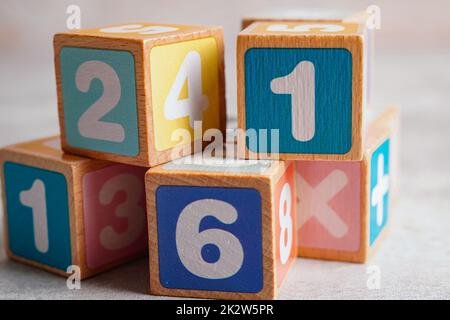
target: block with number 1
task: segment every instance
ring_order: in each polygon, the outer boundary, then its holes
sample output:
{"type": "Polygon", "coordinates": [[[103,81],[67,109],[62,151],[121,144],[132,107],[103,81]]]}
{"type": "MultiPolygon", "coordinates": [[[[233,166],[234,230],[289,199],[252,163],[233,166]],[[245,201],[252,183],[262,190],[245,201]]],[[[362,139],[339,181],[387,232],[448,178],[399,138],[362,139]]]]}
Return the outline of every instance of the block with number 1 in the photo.
{"type": "Polygon", "coordinates": [[[147,246],[144,180],[145,168],[138,167],[64,154],[61,150],[59,137],[52,137],[10,146],[0,150],[0,173],[3,179],[2,191],[4,208],[5,244],[7,255],[14,260],[44,269],[65,276],[68,271],[73,272],[79,268],[81,278],[85,278],[123,263],[144,254],[147,246]]]}
{"type": "Polygon", "coordinates": [[[146,175],[147,206],[148,210],[150,261],[150,293],[160,295],[229,299],[271,299],[275,297],[296,255],[295,198],[294,164],[285,162],[238,160],[217,161],[217,158],[207,158],[199,163],[191,161],[188,157],[150,169],[146,175]]]}
{"type": "Polygon", "coordinates": [[[362,150],[362,115],[364,96],[364,59],[365,25],[357,23],[335,22],[284,22],[271,21],[253,23],[239,34],[237,47],[238,95],[238,126],[243,129],[257,131],[260,142],[256,143],[250,138],[256,135],[248,134],[246,144],[248,157],[255,156],[263,157],[278,155],[280,159],[303,160],[361,160],[363,155],[362,150]]]}
{"type": "Polygon", "coordinates": [[[192,146],[194,129],[200,121],[203,131],[212,128],[224,129],[225,125],[223,30],[218,27],[196,26],[153,23],[132,23],[122,25],[56,34],[54,38],[55,60],[62,145],[64,151],[89,157],[149,167],[170,161],[173,157],[191,154],[192,148],[183,147],[181,152],[171,154],[175,146],[192,146]],[[187,134],[181,135],[178,129],[184,129],[187,134]]]}

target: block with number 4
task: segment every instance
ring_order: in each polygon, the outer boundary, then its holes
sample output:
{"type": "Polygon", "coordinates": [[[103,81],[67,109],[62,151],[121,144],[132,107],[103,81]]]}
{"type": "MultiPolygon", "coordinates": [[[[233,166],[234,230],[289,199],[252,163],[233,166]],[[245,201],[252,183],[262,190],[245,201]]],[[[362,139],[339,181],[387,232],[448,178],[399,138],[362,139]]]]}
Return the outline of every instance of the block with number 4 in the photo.
{"type": "Polygon", "coordinates": [[[74,266],[79,268],[81,278],[85,278],[115,266],[145,253],[147,245],[144,181],[145,169],[137,167],[63,154],[61,150],[59,137],[52,137],[6,147],[0,151],[0,171],[3,178],[3,192],[5,239],[5,245],[8,256],[14,260],[36,266],[61,275],[67,275],[66,271],[75,272],[74,266]]]}
{"type": "Polygon", "coordinates": [[[247,156],[258,156],[263,159],[267,154],[276,155],[281,159],[304,160],[362,160],[362,114],[364,94],[364,59],[365,25],[357,23],[335,22],[256,22],[241,32],[238,37],[237,52],[238,92],[238,127],[247,130],[247,156]],[[252,141],[249,130],[257,131],[260,141],[252,141]]]}
{"type": "Polygon", "coordinates": [[[218,162],[211,157],[198,163],[189,158],[179,162],[172,162],[149,170],[146,176],[147,201],[149,228],[150,266],[150,293],[159,295],[230,299],[271,299],[276,297],[278,290],[296,255],[295,218],[295,200],[294,163],[266,161],[230,160],[218,162]]]}
{"type": "MultiPolygon", "coordinates": [[[[130,24],[56,34],[54,38],[55,61],[62,145],[65,151],[90,157],[148,167],[167,162],[176,154],[171,152],[175,145],[192,146],[196,124],[204,130],[211,128],[225,129],[223,30],[217,27],[146,23],[130,24]],[[181,140],[178,129],[184,129],[191,138],[181,140]]],[[[192,148],[186,147],[177,156],[192,154],[192,148]]]]}
{"type": "Polygon", "coordinates": [[[355,262],[366,262],[379,246],[386,232],[389,220],[389,213],[391,181],[391,128],[380,123],[381,119],[373,123],[366,135],[363,161],[296,161],[297,223],[298,255],[304,257],[355,262]]]}

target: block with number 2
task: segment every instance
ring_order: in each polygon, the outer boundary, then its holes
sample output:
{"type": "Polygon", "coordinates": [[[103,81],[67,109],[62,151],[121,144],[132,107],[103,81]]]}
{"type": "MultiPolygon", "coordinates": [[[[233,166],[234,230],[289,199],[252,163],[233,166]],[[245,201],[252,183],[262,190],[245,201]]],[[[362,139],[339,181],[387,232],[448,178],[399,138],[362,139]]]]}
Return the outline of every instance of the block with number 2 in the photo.
{"type": "MultiPolygon", "coordinates": [[[[196,123],[202,121],[202,131],[212,128],[225,129],[224,71],[223,50],[223,30],[217,27],[143,23],[130,24],[56,34],[54,39],[58,102],[63,149],[67,152],[107,160],[148,167],[171,161],[172,150],[177,144],[192,145],[193,134],[196,123]],[[177,129],[185,129],[190,135],[190,139],[181,140],[177,129]]],[[[191,154],[193,148],[183,148],[179,156],[191,154]]]]}
{"type": "Polygon", "coordinates": [[[145,170],[144,168],[62,154],[59,137],[52,137],[6,147],[0,151],[0,170],[3,180],[4,223],[6,230],[5,245],[8,256],[17,261],[29,264],[62,275],[67,275],[67,270],[75,271],[71,265],[79,268],[81,278],[86,278],[144,254],[147,247],[146,218],[144,180],[145,170]]]}
{"type": "Polygon", "coordinates": [[[171,162],[149,170],[146,176],[146,182],[150,247],[150,293],[160,295],[231,299],[270,299],[275,297],[296,255],[294,163],[242,160],[228,160],[223,163],[218,163],[210,159],[199,164],[191,161],[171,162]]]}

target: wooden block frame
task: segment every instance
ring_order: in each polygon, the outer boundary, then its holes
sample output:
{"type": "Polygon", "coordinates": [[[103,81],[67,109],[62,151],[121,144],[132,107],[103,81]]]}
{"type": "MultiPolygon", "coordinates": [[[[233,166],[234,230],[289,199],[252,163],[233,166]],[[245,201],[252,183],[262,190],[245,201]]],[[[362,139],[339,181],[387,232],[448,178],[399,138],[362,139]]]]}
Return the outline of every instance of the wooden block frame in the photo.
{"type": "MultiPolygon", "coordinates": [[[[181,170],[168,171],[161,166],[150,169],[146,175],[146,184],[149,245],[150,293],[155,295],[223,299],[273,299],[277,296],[278,290],[281,284],[277,278],[275,250],[276,243],[275,239],[274,195],[274,187],[289,167],[289,163],[281,162],[273,162],[267,170],[262,174],[211,172],[197,172],[181,170]],[[256,190],[261,194],[262,220],[263,284],[262,290],[257,293],[180,289],[165,288],[160,281],[156,200],[157,189],[161,186],[199,186],[216,187],[251,188],[256,190]]],[[[294,261],[292,259],[288,266],[294,261]]]]}
{"type": "MultiPolygon", "coordinates": [[[[99,30],[104,28],[80,30],[63,33],[59,33],[54,36],[54,60],[57,86],[59,121],[61,130],[62,146],[64,151],[93,158],[129,164],[137,166],[152,167],[172,160],[172,148],[160,151],[155,148],[155,138],[153,121],[150,54],[153,48],[158,46],[212,37],[216,40],[217,46],[219,93],[219,110],[220,130],[225,132],[226,122],[224,63],[223,29],[219,27],[194,25],[186,26],[171,24],[144,22],[136,22],[137,25],[148,26],[154,25],[168,27],[175,27],[179,30],[166,33],[141,35],[136,33],[104,33],[99,30]],[[64,47],[70,47],[126,51],[132,53],[134,60],[136,87],[137,118],[137,125],[139,145],[139,152],[136,157],[70,146],[67,142],[64,109],[63,104],[60,50],[64,47]]],[[[176,147],[181,149],[179,157],[191,154],[188,150],[193,150],[194,141],[189,149],[189,143],[176,147]]]]}
{"type": "MultiPolygon", "coordinates": [[[[276,22],[255,22],[247,28],[239,33],[237,43],[237,77],[238,99],[238,128],[242,129],[246,132],[246,108],[245,65],[244,61],[247,50],[254,48],[342,48],[348,50],[352,56],[352,140],[351,148],[346,154],[337,154],[279,153],[270,155],[271,158],[276,157],[282,160],[361,160],[363,156],[362,140],[363,128],[363,101],[364,91],[363,87],[364,79],[364,27],[360,24],[349,23],[345,24],[355,31],[344,34],[329,34],[325,36],[319,32],[312,34],[292,32],[290,33],[281,31],[275,32],[262,31],[276,22]]],[[[254,159],[259,158],[263,159],[267,157],[267,154],[256,153],[248,149],[246,143],[245,157],[254,159]]],[[[299,25],[297,23],[283,23],[289,26],[299,25]]]]}
{"type": "Polygon", "coordinates": [[[56,136],[18,144],[6,147],[0,150],[0,176],[2,179],[2,198],[4,214],[3,216],[4,230],[4,246],[8,257],[13,260],[54,273],[61,276],[66,277],[70,275],[63,270],[23,257],[15,255],[9,248],[9,243],[7,213],[7,205],[5,180],[3,171],[5,162],[13,162],[37,168],[60,173],[65,177],[67,185],[70,235],[71,257],[72,265],[79,266],[81,279],[85,279],[126,262],[144,256],[142,253],[109,263],[97,269],[92,269],[88,267],[86,254],[86,238],[84,218],[84,209],[83,186],[82,179],[85,173],[101,169],[112,165],[112,163],[106,161],[89,159],[62,153],[61,150],[57,150],[53,147],[46,146],[45,143],[60,138],[56,136]]]}
{"type": "MultiPolygon", "coordinates": [[[[383,229],[380,233],[372,246],[369,245],[370,213],[370,180],[372,153],[376,150],[387,140],[391,138],[392,132],[390,128],[384,127],[376,127],[368,135],[364,152],[364,159],[358,162],[360,175],[360,194],[359,211],[360,221],[359,226],[360,230],[359,245],[359,249],[353,252],[342,250],[335,250],[320,248],[315,248],[304,246],[298,243],[298,257],[339,261],[361,263],[366,263],[378,250],[385,237],[389,232],[390,220],[389,215],[392,213],[389,210],[387,222],[383,229]]],[[[391,195],[389,192],[388,197],[389,206],[391,202],[391,195]]]]}

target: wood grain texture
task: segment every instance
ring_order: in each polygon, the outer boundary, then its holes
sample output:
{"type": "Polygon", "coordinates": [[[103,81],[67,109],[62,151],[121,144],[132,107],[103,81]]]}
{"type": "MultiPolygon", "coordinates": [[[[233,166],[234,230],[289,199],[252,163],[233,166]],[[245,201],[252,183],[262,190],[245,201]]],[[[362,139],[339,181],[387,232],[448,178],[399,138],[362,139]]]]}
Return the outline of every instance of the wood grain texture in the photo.
{"type": "MultiPolygon", "coordinates": [[[[219,108],[220,130],[225,133],[226,121],[224,62],[223,30],[219,27],[195,25],[191,26],[143,22],[136,23],[147,27],[152,25],[176,27],[176,31],[166,33],[145,35],[134,33],[101,33],[99,28],[95,29],[81,30],[63,33],[59,33],[54,36],[54,58],[57,86],[58,108],[63,150],[70,153],[86,156],[93,158],[123,163],[137,166],[152,167],[172,160],[172,148],[161,151],[156,150],[153,126],[153,111],[150,73],[151,75],[150,54],[152,47],[169,44],[212,37],[216,40],[217,47],[219,86],[219,108]],[[68,144],[66,134],[60,58],[60,50],[66,46],[74,47],[113,50],[119,50],[131,52],[135,61],[135,69],[138,137],[139,143],[139,154],[135,157],[75,147],[68,144]]],[[[189,148],[180,147],[179,157],[191,154],[193,149],[194,141],[189,148]]]]}
{"type": "MultiPolygon", "coordinates": [[[[359,163],[360,177],[360,190],[359,194],[360,198],[359,205],[360,230],[359,249],[354,251],[338,250],[333,250],[321,248],[307,247],[299,244],[298,249],[298,255],[302,257],[338,261],[364,263],[368,261],[378,249],[389,230],[390,218],[373,245],[369,245],[370,215],[370,183],[371,161],[373,152],[387,139],[391,137],[391,128],[386,126],[373,124],[373,128],[365,138],[364,157],[359,163]]],[[[320,238],[320,234],[315,235],[320,238]]],[[[301,164],[300,160],[297,164],[301,164]]],[[[336,205],[335,201],[332,205],[336,205]]],[[[302,214],[300,211],[298,214],[302,214]]]]}
{"type": "Polygon", "coordinates": [[[228,299],[273,299],[277,296],[278,288],[275,266],[276,261],[275,252],[276,241],[274,239],[275,232],[274,201],[273,197],[275,185],[286,170],[287,164],[283,162],[274,162],[271,166],[261,174],[257,173],[205,172],[186,170],[169,171],[160,166],[150,169],[146,175],[147,208],[148,220],[149,248],[150,290],[150,294],[171,296],[228,299]],[[262,218],[263,285],[263,289],[257,293],[252,293],[182,289],[170,289],[163,286],[160,281],[158,241],[158,232],[165,232],[157,229],[156,190],[162,185],[167,186],[199,186],[233,188],[251,188],[257,190],[261,194],[262,218]]]}
{"type": "MultiPolygon", "coordinates": [[[[364,27],[357,24],[345,24],[349,27],[335,34],[331,33],[325,34],[319,31],[315,31],[311,34],[296,32],[276,31],[272,32],[264,31],[273,23],[256,22],[244,30],[239,33],[237,44],[237,65],[238,97],[238,127],[242,129],[246,130],[246,117],[245,56],[248,49],[255,48],[342,48],[346,49],[351,53],[352,59],[352,78],[351,117],[352,121],[351,132],[351,148],[346,154],[335,154],[281,153],[275,154],[279,159],[286,160],[361,160],[363,155],[362,144],[362,129],[364,89],[363,87],[364,79],[364,36],[363,38],[364,27]]],[[[255,153],[247,149],[246,152],[246,158],[254,158],[258,156],[263,159],[268,155],[255,153]]],[[[290,27],[294,27],[296,23],[283,23],[290,27]]]]}
{"type": "MultiPolygon", "coordinates": [[[[94,270],[89,268],[86,261],[86,233],[84,229],[84,209],[83,186],[82,179],[85,174],[93,171],[113,165],[113,163],[101,160],[89,159],[77,156],[66,154],[52,146],[45,144],[51,141],[59,140],[59,136],[54,136],[14,145],[6,147],[0,150],[0,174],[3,178],[2,193],[4,216],[4,226],[8,226],[7,215],[5,180],[3,171],[5,162],[9,161],[29,166],[63,174],[67,183],[70,235],[72,265],[76,265],[80,267],[81,275],[81,279],[87,278],[141,256],[145,253],[139,254],[112,262],[94,270]]],[[[69,276],[65,271],[13,254],[9,248],[8,228],[5,228],[4,242],[7,255],[13,260],[46,270],[65,277],[69,276]]]]}

